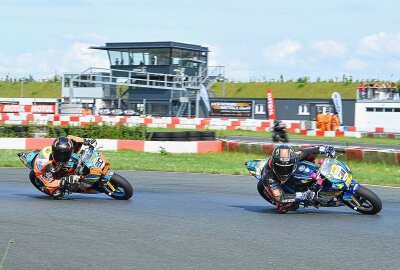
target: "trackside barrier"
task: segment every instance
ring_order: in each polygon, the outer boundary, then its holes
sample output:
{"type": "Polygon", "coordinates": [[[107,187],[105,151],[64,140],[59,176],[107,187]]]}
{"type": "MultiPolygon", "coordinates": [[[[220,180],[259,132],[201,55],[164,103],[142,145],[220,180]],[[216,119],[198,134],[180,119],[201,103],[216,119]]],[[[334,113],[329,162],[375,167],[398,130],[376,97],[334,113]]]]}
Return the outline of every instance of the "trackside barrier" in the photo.
{"type": "MultiPolygon", "coordinates": [[[[144,125],[148,127],[169,128],[176,128],[195,129],[202,130],[206,129],[213,130],[237,130],[235,129],[258,131],[269,131],[273,125],[273,120],[247,119],[215,118],[194,118],[172,117],[129,116],[98,116],[90,115],[86,116],[70,115],[46,114],[16,113],[0,113],[0,124],[21,125],[35,124],[36,125],[77,126],[83,126],[95,123],[100,124],[115,125],[119,123],[125,124],[129,126],[144,125]]],[[[374,132],[366,132],[356,131],[356,128],[352,126],[342,126],[339,131],[330,131],[310,130],[304,129],[304,121],[288,120],[283,120],[287,127],[288,132],[298,133],[309,136],[338,137],[372,137],[400,139],[400,134],[394,133],[384,133],[384,128],[376,128],[374,132]]]]}
{"type": "MultiPolygon", "coordinates": [[[[400,165],[400,151],[391,149],[385,150],[357,147],[350,147],[346,148],[340,148],[346,151],[344,155],[346,160],[351,160],[369,163],[380,163],[389,164],[400,165]]],[[[263,155],[271,155],[275,144],[271,143],[261,143],[243,142],[223,140],[223,150],[230,152],[238,152],[251,153],[263,155]]],[[[295,151],[309,147],[314,145],[308,144],[310,145],[291,145],[295,151]]]]}
{"type": "MultiPolygon", "coordinates": [[[[151,141],[131,140],[97,139],[97,146],[104,150],[118,151],[119,150],[130,150],[144,152],[151,152],[155,153],[163,151],[174,153],[187,153],[228,152],[237,152],[252,153],[256,155],[271,155],[275,144],[269,143],[254,143],[223,140],[207,141],[151,141]]],[[[362,161],[368,163],[376,163],[395,164],[400,165],[400,151],[396,150],[382,150],[367,148],[352,147],[348,148],[342,148],[346,150],[345,157],[348,160],[362,161]]],[[[9,149],[26,150],[39,149],[52,144],[53,138],[0,138],[0,149],[9,149]]],[[[302,149],[313,145],[292,145],[295,150],[302,149]]]]}

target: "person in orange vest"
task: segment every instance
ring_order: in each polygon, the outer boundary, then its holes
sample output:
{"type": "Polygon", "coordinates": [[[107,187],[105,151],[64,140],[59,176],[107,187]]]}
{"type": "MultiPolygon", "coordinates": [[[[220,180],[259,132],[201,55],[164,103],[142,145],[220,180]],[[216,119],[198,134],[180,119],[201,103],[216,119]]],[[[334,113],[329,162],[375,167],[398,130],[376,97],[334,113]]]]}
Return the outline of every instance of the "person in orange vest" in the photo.
{"type": "Polygon", "coordinates": [[[318,111],[317,114],[316,118],[312,119],[315,120],[316,120],[317,124],[317,130],[324,130],[324,126],[323,122],[324,116],[322,113],[322,111],[318,111]]]}
{"type": "Polygon", "coordinates": [[[335,112],[333,116],[332,117],[331,123],[332,129],[333,131],[337,131],[340,125],[340,120],[338,116],[338,112],[335,112]]]}
{"type": "Polygon", "coordinates": [[[331,131],[331,130],[332,114],[327,110],[325,115],[324,116],[324,130],[327,131],[331,131]]]}

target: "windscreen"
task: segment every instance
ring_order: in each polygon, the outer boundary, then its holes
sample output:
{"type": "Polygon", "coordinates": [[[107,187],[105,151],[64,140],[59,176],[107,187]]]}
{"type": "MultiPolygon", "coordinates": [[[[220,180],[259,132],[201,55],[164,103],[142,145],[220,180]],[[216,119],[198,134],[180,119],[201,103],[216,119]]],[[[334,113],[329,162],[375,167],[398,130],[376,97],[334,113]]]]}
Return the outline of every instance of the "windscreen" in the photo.
{"type": "Polygon", "coordinates": [[[350,179],[351,177],[347,171],[334,159],[330,158],[326,158],[321,166],[320,170],[321,174],[328,177],[332,177],[336,179],[346,181],[350,179]]]}

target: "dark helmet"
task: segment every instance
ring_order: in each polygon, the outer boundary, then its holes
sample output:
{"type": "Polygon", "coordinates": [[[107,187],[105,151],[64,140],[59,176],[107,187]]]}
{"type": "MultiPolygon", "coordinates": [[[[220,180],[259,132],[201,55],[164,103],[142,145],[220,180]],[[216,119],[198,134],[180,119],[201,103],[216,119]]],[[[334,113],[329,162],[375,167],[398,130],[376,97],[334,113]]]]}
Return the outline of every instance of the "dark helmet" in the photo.
{"type": "Polygon", "coordinates": [[[272,162],[271,166],[273,171],[282,183],[286,182],[286,180],[290,177],[291,173],[295,170],[296,164],[296,155],[292,147],[288,145],[279,145],[274,148],[272,155],[272,162]]]}
{"type": "Polygon", "coordinates": [[[52,156],[54,161],[59,162],[65,162],[69,160],[73,151],[73,144],[71,140],[66,137],[60,137],[55,139],[52,145],[52,156]]]}

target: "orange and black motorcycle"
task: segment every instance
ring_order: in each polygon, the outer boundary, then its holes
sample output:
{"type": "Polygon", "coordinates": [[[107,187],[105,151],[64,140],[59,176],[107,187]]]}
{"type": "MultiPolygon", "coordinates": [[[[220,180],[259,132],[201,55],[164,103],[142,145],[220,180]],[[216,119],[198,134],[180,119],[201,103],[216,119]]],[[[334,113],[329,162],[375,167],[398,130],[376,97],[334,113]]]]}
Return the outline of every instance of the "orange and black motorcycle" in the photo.
{"type": "MultiPolygon", "coordinates": [[[[69,161],[64,164],[62,170],[64,170],[65,177],[61,177],[61,187],[64,194],[77,193],[85,193],[89,194],[104,193],[113,198],[120,200],[127,200],[131,198],[133,194],[133,187],[126,179],[110,169],[110,164],[104,155],[96,150],[94,146],[91,145],[83,149],[78,153],[73,153],[69,161]]],[[[40,191],[51,196],[51,192],[40,179],[36,177],[35,168],[40,163],[40,159],[48,160],[48,157],[42,157],[39,150],[18,153],[18,156],[25,166],[31,170],[29,176],[31,183],[40,191]]],[[[42,153],[51,152],[50,145],[48,151],[42,151],[42,153]]]]}

